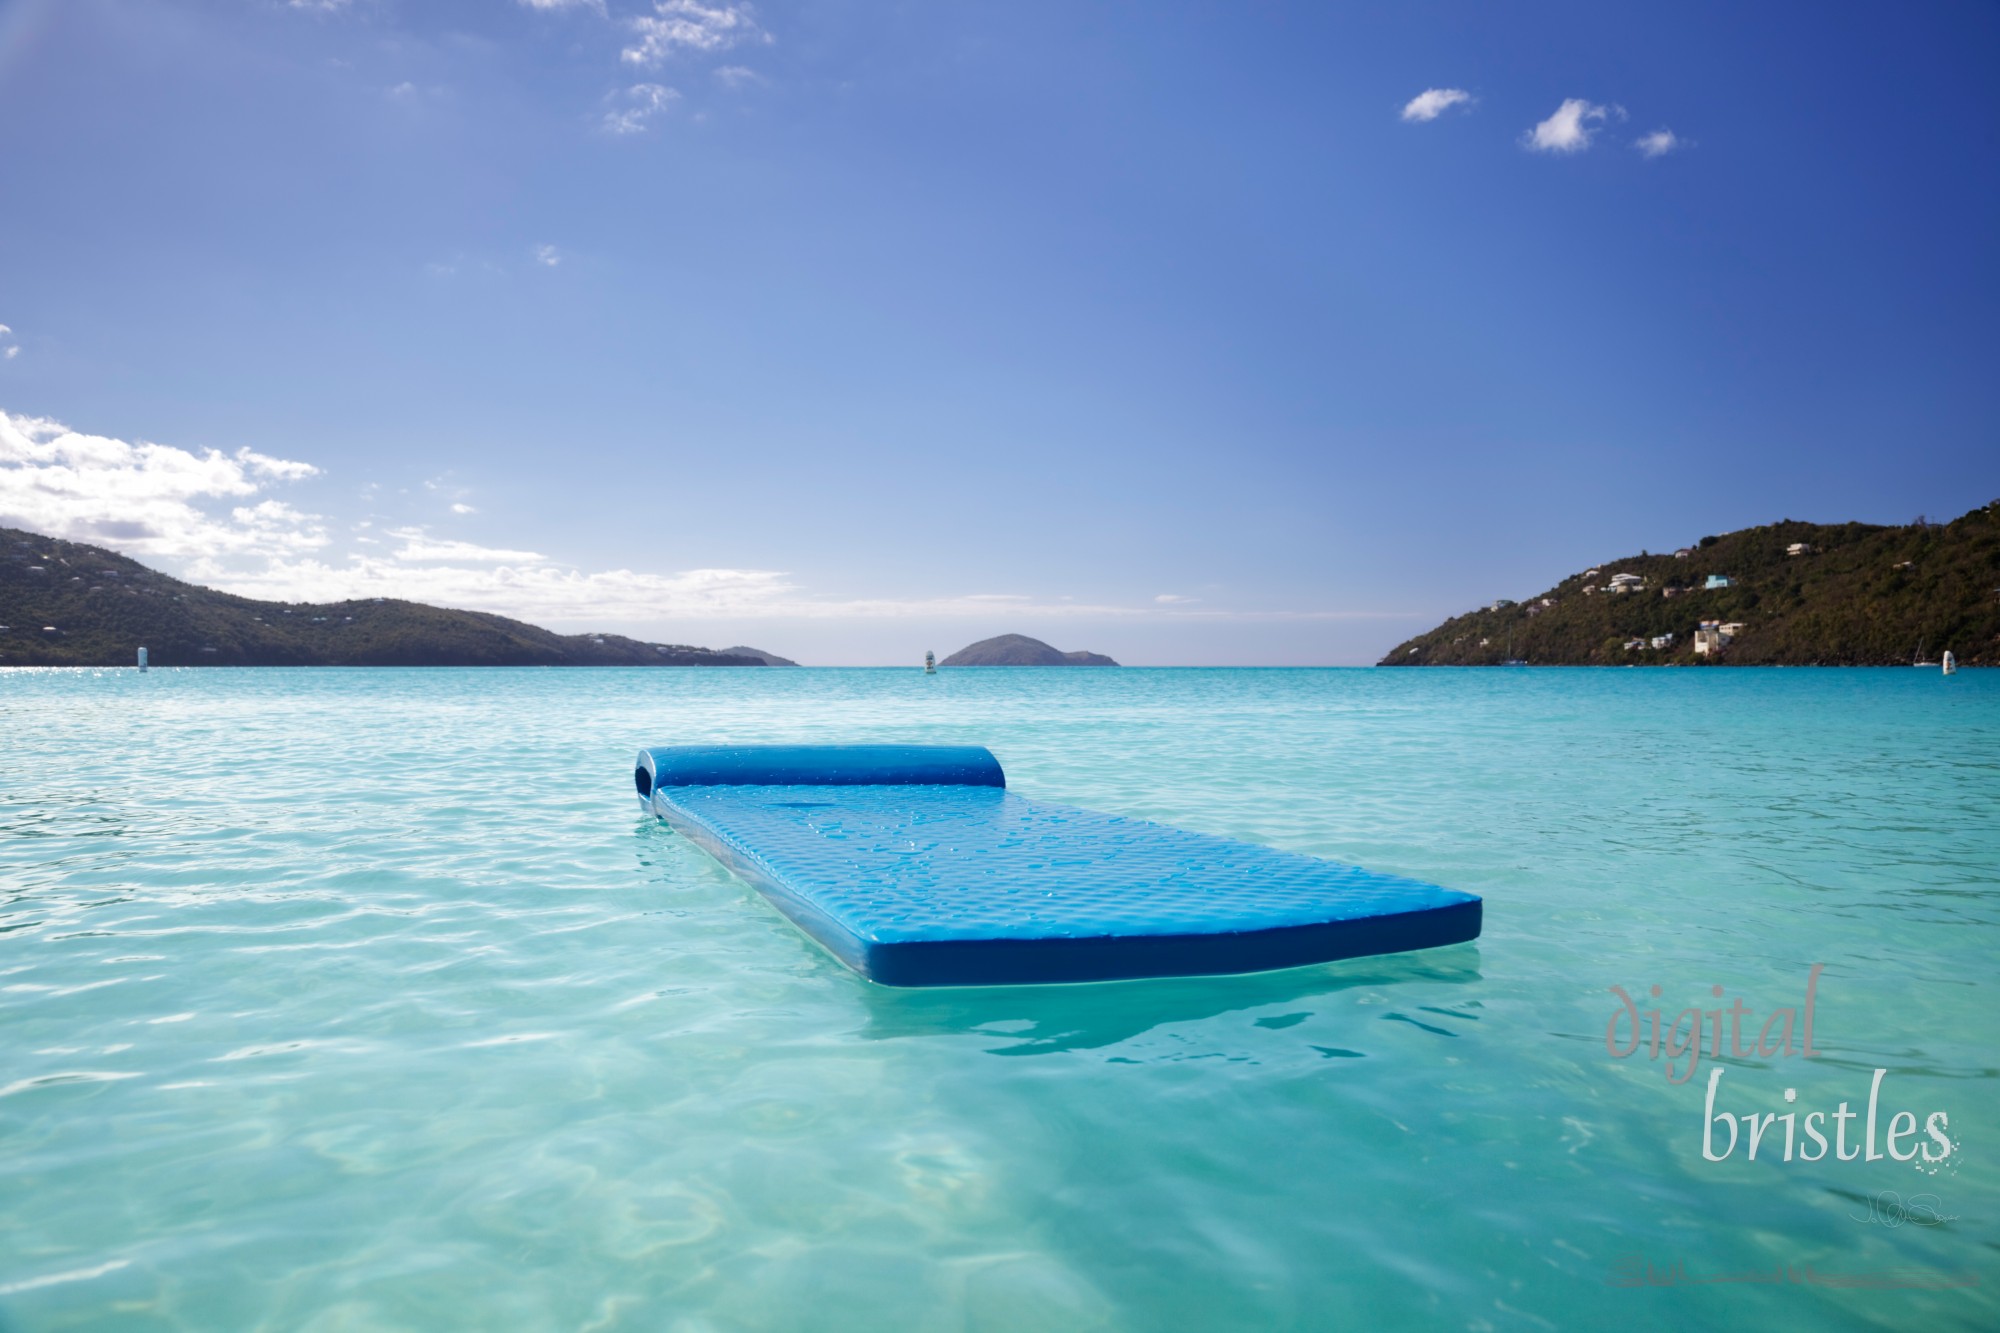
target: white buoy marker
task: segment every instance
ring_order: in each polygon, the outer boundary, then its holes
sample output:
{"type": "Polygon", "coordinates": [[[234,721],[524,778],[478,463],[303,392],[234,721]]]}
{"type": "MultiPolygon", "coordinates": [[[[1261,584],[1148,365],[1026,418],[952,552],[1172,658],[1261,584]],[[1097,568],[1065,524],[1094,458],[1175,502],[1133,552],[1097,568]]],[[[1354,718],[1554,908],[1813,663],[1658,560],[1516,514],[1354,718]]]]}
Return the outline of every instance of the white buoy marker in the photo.
{"type": "Polygon", "coordinates": [[[148,652],[147,647],[141,646],[137,649],[137,668],[142,674],[148,670],[148,652]]]}

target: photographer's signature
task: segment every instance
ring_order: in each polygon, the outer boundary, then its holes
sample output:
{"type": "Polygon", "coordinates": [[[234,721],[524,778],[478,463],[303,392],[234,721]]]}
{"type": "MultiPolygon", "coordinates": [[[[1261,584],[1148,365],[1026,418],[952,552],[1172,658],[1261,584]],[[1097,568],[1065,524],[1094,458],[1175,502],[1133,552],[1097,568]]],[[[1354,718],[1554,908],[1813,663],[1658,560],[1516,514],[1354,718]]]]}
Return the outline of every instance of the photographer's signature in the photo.
{"type": "Polygon", "coordinates": [[[1944,1214],[1940,1199],[1934,1194],[1917,1194],[1905,1198],[1897,1191],[1884,1189],[1865,1199],[1867,1210],[1865,1214],[1848,1213],[1851,1219],[1861,1223],[1881,1225],[1894,1230],[1906,1224],[1920,1226],[1939,1226],[1958,1219],[1956,1215],[1944,1214]]]}

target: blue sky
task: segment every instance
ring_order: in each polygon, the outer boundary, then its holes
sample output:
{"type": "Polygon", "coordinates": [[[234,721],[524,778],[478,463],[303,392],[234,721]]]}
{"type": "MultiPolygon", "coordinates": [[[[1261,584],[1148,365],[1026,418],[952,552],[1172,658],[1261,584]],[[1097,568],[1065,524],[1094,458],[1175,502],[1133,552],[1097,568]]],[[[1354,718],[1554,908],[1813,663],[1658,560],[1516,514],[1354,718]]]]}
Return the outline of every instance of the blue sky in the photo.
{"type": "Polygon", "coordinates": [[[175,572],[264,597],[400,595],[690,643],[750,643],[816,663],[891,663],[1013,630],[1143,663],[1356,663],[1472,604],[1536,591],[1597,560],[1779,518],[1892,522],[1958,513],[1999,496],[2000,8],[1992,5],[727,4],[726,0],[0,0],[0,521],[114,545],[175,572]]]}

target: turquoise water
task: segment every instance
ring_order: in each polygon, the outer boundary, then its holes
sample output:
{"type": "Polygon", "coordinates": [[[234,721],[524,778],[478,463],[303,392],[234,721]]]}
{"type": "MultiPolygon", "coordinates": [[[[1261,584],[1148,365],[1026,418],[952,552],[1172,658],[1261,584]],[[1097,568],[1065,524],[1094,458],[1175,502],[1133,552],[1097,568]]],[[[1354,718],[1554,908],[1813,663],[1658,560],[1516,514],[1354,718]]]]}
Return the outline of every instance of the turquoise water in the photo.
{"type": "Polygon", "coordinates": [[[0,691],[0,1329],[707,1329],[1872,1328],[2000,1327],[1996,955],[2000,928],[2000,673],[1824,670],[1154,671],[1022,671],[5,671],[0,691]],[[1485,895],[1486,933],[1475,945],[1256,976],[1042,988],[895,993],[859,982],[714,863],[641,815],[630,789],[630,754],[642,742],[859,740],[988,743],[1020,792],[1360,863],[1485,895]],[[1606,1050],[1614,986],[1663,1009],[1798,1006],[1817,963],[1815,1058],[1725,1058],[1719,1106],[1747,1113],[1861,1108],[1882,1068],[1881,1111],[1946,1112],[1954,1152],[1941,1163],[1702,1157],[1704,1083],[1606,1050]],[[1905,1226],[1866,1221],[1879,1190],[1937,1200],[1905,1226]],[[1638,1255],[1660,1285],[1620,1286],[1638,1255]]]}

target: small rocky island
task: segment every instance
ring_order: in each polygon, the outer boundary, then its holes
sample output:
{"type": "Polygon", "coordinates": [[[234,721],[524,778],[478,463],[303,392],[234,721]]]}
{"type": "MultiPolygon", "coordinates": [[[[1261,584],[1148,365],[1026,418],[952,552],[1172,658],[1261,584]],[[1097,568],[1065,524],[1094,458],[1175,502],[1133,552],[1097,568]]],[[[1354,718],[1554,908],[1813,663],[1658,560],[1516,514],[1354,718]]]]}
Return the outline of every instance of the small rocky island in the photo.
{"type": "Polygon", "coordinates": [[[976,642],[943,659],[938,665],[942,667],[1000,666],[1119,666],[1117,662],[1108,656],[1084,651],[1063,652],[1044,642],[1019,634],[1007,634],[976,642]]]}

